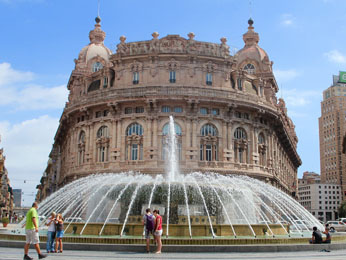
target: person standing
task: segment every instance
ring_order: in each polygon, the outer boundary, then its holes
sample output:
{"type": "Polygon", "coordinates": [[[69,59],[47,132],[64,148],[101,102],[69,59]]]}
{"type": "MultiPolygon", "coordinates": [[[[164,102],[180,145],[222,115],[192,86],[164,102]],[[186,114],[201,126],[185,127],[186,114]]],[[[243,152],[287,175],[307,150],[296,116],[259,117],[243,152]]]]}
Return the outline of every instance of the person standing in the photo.
{"type": "Polygon", "coordinates": [[[161,254],[162,245],[161,238],[163,232],[162,227],[162,218],[159,214],[159,210],[154,210],[153,213],[155,217],[155,224],[154,235],[157,245],[157,249],[156,254],[161,254]]]}
{"type": "Polygon", "coordinates": [[[146,213],[143,217],[143,222],[142,222],[144,226],[145,231],[146,245],[146,250],[148,254],[150,251],[150,237],[153,233],[155,221],[155,218],[153,214],[151,214],[151,212],[150,208],[148,208],[146,209],[146,213]]]}
{"type": "Polygon", "coordinates": [[[34,259],[30,257],[28,255],[30,244],[34,244],[39,259],[42,259],[47,257],[47,255],[41,254],[41,252],[39,244],[39,237],[38,230],[39,224],[38,216],[37,212],[38,206],[37,202],[34,202],[31,209],[27,212],[26,219],[25,229],[26,235],[26,243],[24,247],[24,260],[30,260],[34,259]]]}
{"type": "Polygon", "coordinates": [[[55,252],[58,252],[62,253],[63,251],[63,247],[62,240],[64,232],[64,224],[63,226],[64,220],[61,213],[59,213],[56,218],[56,239],[55,252]],[[59,245],[60,247],[60,251],[58,251],[59,245]]]}
{"type": "Polygon", "coordinates": [[[54,212],[52,212],[50,217],[49,217],[47,221],[46,226],[48,226],[47,239],[47,243],[46,247],[47,253],[53,253],[55,252],[54,247],[54,242],[56,233],[55,220],[56,222],[55,216],[56,218],[56,213],[54,212]]]}

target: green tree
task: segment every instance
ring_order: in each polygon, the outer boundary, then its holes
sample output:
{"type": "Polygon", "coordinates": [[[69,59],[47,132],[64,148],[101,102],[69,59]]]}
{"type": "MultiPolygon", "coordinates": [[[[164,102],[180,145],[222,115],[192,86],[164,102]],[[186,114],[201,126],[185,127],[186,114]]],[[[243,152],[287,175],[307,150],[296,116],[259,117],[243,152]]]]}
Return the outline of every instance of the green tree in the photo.
{"type": "Polygon", "coordinates": [[[339,217],[346,217],[346,200],[344,200],[339,207],[338,210],[339,217]]]}

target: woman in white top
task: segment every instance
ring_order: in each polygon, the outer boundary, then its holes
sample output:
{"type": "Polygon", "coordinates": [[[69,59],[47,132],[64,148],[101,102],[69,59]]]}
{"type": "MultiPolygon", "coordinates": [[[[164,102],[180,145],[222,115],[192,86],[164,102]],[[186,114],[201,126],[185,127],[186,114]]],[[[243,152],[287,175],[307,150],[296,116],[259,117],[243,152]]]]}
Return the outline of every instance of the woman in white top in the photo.
{"type": "Polygon", "coordinates": [[[47,253],[51,253],[55,252],[54,249],[54,244],[56,229],[55,225],[55,221],[56,213],[54,212],[52,212],[50,217],[48,219],[46,223],[46,226],[48,226],[47,239],[47,243],[46,247],[47,253]]]}

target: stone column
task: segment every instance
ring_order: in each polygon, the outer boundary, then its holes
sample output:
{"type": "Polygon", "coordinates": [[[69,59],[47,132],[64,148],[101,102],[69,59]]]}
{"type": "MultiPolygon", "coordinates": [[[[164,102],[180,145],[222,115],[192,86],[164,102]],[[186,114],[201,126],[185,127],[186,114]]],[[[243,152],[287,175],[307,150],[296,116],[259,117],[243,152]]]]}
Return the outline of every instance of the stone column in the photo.
{"type": "Polygon", "coordinates": [[[222,144],[220,146],[222,152],[222,159],[219,155],[219,161],[223,160],[221,161],[227,161],[226,157],[224,156],[225,154],[225,150],[228,150],[228,140],[227,123],[224,121],[223,120],[222,127],[222,139],[220,140],[220,144],[222,141],[222,144]]]}
{"type": "Polygon", "coordinates": [[[111,130],[112,134],[111,139],[112,137],[111,146],[111,150],[116,147],[116,140],[117,134],[116,123],[117,123],[115,119],[112,119],[111,122],[112,128],[111,130]]]}
{"type": "Polygon", "coordinates": [[[191,123],[190,119],[187,119],[186,122],[186,150],[188,150],[189,146],[190,148],[192,144],[191,140],[192,142],[191,137],[191,123]]]}
{"type": "Polygon", "coordinates": [[[192,146],[193,148],[197,148],[197,120],[192,120],[192,146]]]}
{"type": "Polygon", "coordinates": [[[121,146],[121,138],[122,134],[121,123],[121,119],[118,119],[117,122],[117,135],[116,146],[119,150],[121,146]]]}
{"type": "Polygon", "coordinates": [[[157,123],[158,119],[156,118],[154,118],[153,121],[153,144],[154,150],[155,148],[157,152],[158,150],[158,131],[157,127],[158,127],[157,125],[158,121],[157,123]]]}

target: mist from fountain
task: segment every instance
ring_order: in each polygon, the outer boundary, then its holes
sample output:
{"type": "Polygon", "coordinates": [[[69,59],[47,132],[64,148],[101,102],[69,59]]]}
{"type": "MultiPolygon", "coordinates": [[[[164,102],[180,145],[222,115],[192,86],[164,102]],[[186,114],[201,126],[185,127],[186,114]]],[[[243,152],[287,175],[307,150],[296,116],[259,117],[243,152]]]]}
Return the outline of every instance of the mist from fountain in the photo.
{"type": "Polygon", "coordinates": [[[194,227],[204,221],[203,225],[208,225],[210,229],[210,236],[215,238],[214,225],[224,225],[229,227],[235,237],[239,237],[234,228],[238,225],[247,225],[253,237],[258,237],[252,226],[260,223],[266,226],[270,235],[275,236],[270,225],[279,224],[285,234],[291,236],[284,224],[288,223],[298,234],[303,234],[306,230],[310,231],[312,226],[323,227],[312,215],[290,196],[270,185],[258,180],[245,176],[195,172],[185,175],[179,173],[177,150],[177,139],[174,120],[170,115],[169,132],[167,136],[169,150],[165,152],[168,156],[166,176],[158,175],[154,177],[144,174],[131,172],[119,173],[96,174],[85,177],[66,185],[44,200],[39,206],[38,215],[48,217],[52,211],[61,212],[66,220],[70,220],[65,230],[72,224],[81,220],[84,225],[79,235],[82,235],[90,223],[101,223],[102,227],[98,234],[103,235],[107,224],[117,223],[121,225],[120,236],[126,236],[126,228],[134,217],[140,218],[144,213],[145,208],[157,208],[161,211],[166,224],[166,236],[169,237],[169,225],[184,224],[188,228],[189,238],[193,236],[194,227]],[[297,224],[300,220],[304,225],[297,224]]]}

